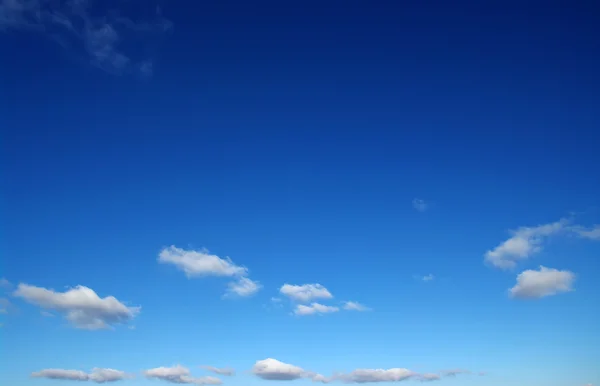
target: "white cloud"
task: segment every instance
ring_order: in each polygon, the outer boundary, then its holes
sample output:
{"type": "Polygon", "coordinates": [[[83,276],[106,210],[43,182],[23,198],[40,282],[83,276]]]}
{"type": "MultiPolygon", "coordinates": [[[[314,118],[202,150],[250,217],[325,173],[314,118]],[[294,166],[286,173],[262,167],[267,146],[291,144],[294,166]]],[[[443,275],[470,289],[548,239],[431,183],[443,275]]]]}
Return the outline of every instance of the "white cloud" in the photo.
{"type": "Polygon", "coordinates": [[[307,303],[313,300],[320,299],[330,299],[334,297],[325,287],[320,284],[315,284],[293,285],[285,283],[280,289],[280,293],[298,302],[307,303]]]}
{"type": "Polygon", "coordinates": [[[349,301],[348,301],[344,303],[343,307],[345,310],[352,311],[362,311],[362,312],[366,311],[370,311],[370,308],[367,307],[357,302],[349,301]]]}
{"type": "Polygon", "coordinates": [[[516,298],[540,298],[566,292],[573,291],[573,283],[575,279],[575,274],[569,271],[561,271],[556,269],[540,266],[538,270],[527,270],[521,273],[517,277],[517,284],[509,290],[510,296],[516,298]]]}
{"type": "Polygon", "coordinates": [[[59,2],[47,0],[4,0],[0,5],[0,31],[9,29],[33,31],[52,39],[75,57],[86,57],[91,64],[107,72],[114,74],[121,74],[125,72],[135,72],[142,75],[148,75],[152,68],[152,56],[166,33],[171,27],[172,23],[163,17],[158,6],[153,15],[146,14],[142,21],[137,14],[135,21],[124,16],[124,9],[109,9],[103,14],[98,14],[93,0],[86,0],[59,2]],[[131,43],[137,46],[134,50],[131,43]]]}
{"type": "Polygon", "coordinates": [[[42,310],[41,312],[40,310],[40,314],[45,317],[54,317],[55,315],[50,312],[42,310]]]}
{"type": "Polygon", "coordinates": [[[161,263],[172,264],[185,273],[188,277],[205,276],[246,276],[248,272],[247,268],[234,264],[229,257],[222,258],[216,255],[212,255],[205,249],[200,251],[192,250],[186,250],[173,246],[162,249],[157,260],[161,263]]]}
{"type": "Polygon", "coordinates": [[[495,267],[503,269],[510,269],[516,266],[517,261],[527,259],[532,255],[541,251],[544,240],[549,237],[564,231],[568,231],[568,220],[562,219],[556,222],[532,227],[522,227],[511,232],[512,236],[493,249],[486,252],[485,257],[485,261],[495,267]]]}
{"type": "Polygon", "coordinates": [[[415,210],[416,209],[418,211],[423,212],[427,210],[429,206],[427,202],[425,200],[417,198],[416,198],[412,200],[412,204],[415,210]]]}
{"type": "Polygon", "coordinates": [[[228,376],[232,376],[235,374],[235,370],[231,368],[216,368],[218,367],[209,366],[203,365],[205,366],[199,366],[203,369],[220,375],[228,376]]]}
{"type": "Polygon", "coordinates": [[[266,380],[292,380],[309,377],[311,377],[315,374],[306,371],[300,367],[285,363],[272,358],[269,358],[257,361],[253,367],[252,372],[259,377],[266,380]]]}
{"type": "Polygon", "coordinates": [[[157,379],[172,383],[179,384],[211,385],[218,385],[223,384],[221,380],[217,378],[208,376],[206,377],[192,377],[188,368],[178,365],[171,367],[160,367],[151,369],[144,371],[145,377],[157,379]]]}
{"type": "Polygon", "coordinates": [[[41,378],[45,378],[59,380],[84,381],[90,381],[98,383],[114,382],[132,377],[123,371],[105,368],[94,368],[90,374],[83,371],[76,370],[54,369],[45,369],[31,374],[32,377],[41,378]]]}
{"type": "Polygon", "coordinates": [[[228,283],[228,288],[227,293],[231,295],[235,295],[243,297],[247,297],[252,295],[259,291],[263,286],[258,282],[245,277],[241,277],[236,281],[228,283]]]}
{"type": "Polygon", "coordinates": [[[302,316],[317,314],[321,314],[338,312],[340,309],[337,307],[332,306],[328,306],[321,304],[317,303],[313,303],[309,305],[298,304],[295,309],[294,312],[295,315],[302,316]]]}
{"type": "Polygon", "coordinates": [[[342,374],[337,377],[344,382],[349,383],[365,383],[388,382],[397,382],[407,380],[417,376],[419,374],[404,368],[394,368],[390,369],[358,369],[346,374],[342,374]]]}
{"type": "Polygon", "coordinates": [[[128,307],[113,296],[101,298],[90,288],[83,286],[78,286],[62,293],[40,287],[20,283],[14,295],[42,308],[54,310],[63,313],[68,321],[77,328],[93,330],[108,328],[113,325],[129,322],[140,312],[141,307],[128,307]]]}
{"type": "Polygon", "coordinates": [[[12,286],[12,284],[5,278],[0,278],[0,288],[11,288],[12,286]]]}

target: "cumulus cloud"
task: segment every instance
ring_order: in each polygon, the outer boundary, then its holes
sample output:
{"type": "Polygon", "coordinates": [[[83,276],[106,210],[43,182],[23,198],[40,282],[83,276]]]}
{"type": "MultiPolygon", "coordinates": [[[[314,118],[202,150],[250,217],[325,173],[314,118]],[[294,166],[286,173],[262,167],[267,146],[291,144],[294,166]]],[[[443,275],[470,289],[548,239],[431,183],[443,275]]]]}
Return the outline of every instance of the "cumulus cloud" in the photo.
{"type": "Polygon", "coordinates": [[[568,220],[562,219],[557,222],[530,227],[522,227],[510,232],[512,236],[491,250],[487,251],[485,255],[485,261],[495,267],[502,269],[510,269],[516,266],[517,261],[526,259],[542,250],[543,242],[549,237],[569,230],[568,225],[568,220]]]}
{"type": "Polygon", "coordinates": [[[320,299],[330,299],[334,297],[325,287],[320,284],[315,284],[293,285],[285,283],[280,289],[280,293],[298,302],[307,303],[313,300],[320,299]]]}
{"type": "Polygon", "coordinates": [[[84,58],[93,65],[111,74],[121,74],[127,72],[134,72],[148,76],[152,70],[153,57],[166,34],[172,28],[172,23],[163,17],[161,11],[156,2],[133,2],[116,9],[107,7],[105,3],[95,0],[60,1],[46,0],[4,0],[0,5],[0,30],[22,30],[33,31],[52,40],[66,49],[69,54],[79,59],[84,58]],[[136,18],[130,18],[126,11],[130,11],[136,18]]]}
{"type": "Polygon", "coordinates": [[[350,311],[359,311],[363,312],[366,311],[370,311],[370,308],[367,307],[357,302],[349,301],[348,301],[344,303],[343,308],[344,309],[350,311]]]}
{"type": "Polygon", "coordinates": [[[178,269],[184,272],[188,277],[207,276],[245,276],[248,272],[247,268],[234,264],[229,257],[222,258],[216,255],[211,254],[206,249],[198,251],[194,250],[186,250],[174,246],[170,246],[160,251],[158,260],[160,263],[171,264],[175,265],[178,269]]]}
{"type": "Polygon", "coordinates": [[[566,292],[573,291],[573,285],[575,278],[575,274],[569,271],[563,270],[563,271],[551,268],[540,266],[538,270],[527,270],[521,273],[517,277],[517,284],[509,290],[510,297],[527,299],[536,298],[540,298],[566,292]]]}
{"type": "Polygon", "coordinates": [[[269,358],[257,361],[251,370],[253,374],[265,380],[294,380],[302,378],[308,378],[314,376],[314,374],[306,371],[300,367],[285,363],[272,358],[269,358]]]}
{"type": "Polygon", "coordinates": [[[417,198],[416,198],[412,200],[412,202],[413,208],[417,210],[418,211],[423,212],[427,210],[429,206],[427,202],[425,200],[417,198]]]}
{"type": "Polygon", "coordinates": [[[211,385],[219,385],[223,382],[218,378],[209,376],[203,377],[192,377],[188,368],[179,365],[171,367],[160,367],[151,369],[144,371],[145,377],[156,379],[172,383],[179,384],[211,385]]]}
{"type": "Polygon", "coordinates": [[[90,381],[98,383],[114,382],[129,378],[132,376],[122,371],[106,368],[95,368],[89,373],[77,370],[53,369],[45,369],[31,374],[32,377],[41,378],[45,378],[57,380],[86,381],[90,381]]]}
{"type": "Polygon", "coordinates": [[[318,303],[313,302],[309,305],[298,304],[294,310],[294,314],[300,316],[319,314],[331,313],[338,312],[340,309],[337,307],[332,306],[328,306],[318,303]]]}
{"type": "Polygon", "coordinates": [[[76,328],[93,330],[110,328],[112,325],[125,323],[131,321],[140,311],[142,307],[128,307],[113,296],[101,298],[90,288],[83,286],[78,286],[61,293],[48,289],[20,283],[13,295],[22,298],[28,302],[44,309],[54,310],[64,314],[67,320],[76,328]]]}
{"type": "Polygon", "coordinates": [[[236,281],[228,283],[228,287],[227,294],[236,296],[247,297],[252,295],[259,291],[263,287],[260,283],[252,280],[246,277],[241,277],[236,281]]]}
{"type": "Polygon", "coordinates": [[[220,375],[228,376],[232,376],[235,374],[235,370],[231,368],[216,368],[218,367],[209,366],[203,365],[205,366],[199,366],[203,369],[220,375]]]}

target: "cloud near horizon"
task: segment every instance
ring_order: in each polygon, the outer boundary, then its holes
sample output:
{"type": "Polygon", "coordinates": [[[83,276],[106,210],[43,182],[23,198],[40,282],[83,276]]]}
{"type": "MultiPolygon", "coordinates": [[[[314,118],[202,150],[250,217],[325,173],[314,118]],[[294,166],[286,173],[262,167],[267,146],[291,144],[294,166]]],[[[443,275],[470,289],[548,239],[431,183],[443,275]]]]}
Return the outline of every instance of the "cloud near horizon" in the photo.
{"type": "Polygon", "coordinates": [[[103,383],[114,382],[126,379],[132,378],[133,376],[122,371],[108,368],[95,368],[89,373],[78,370],[52,369],[45,369],[31,374],[32,377],[37,378],[44,378],[56,380],[85,381],[91,381],[97,383],[103,383]]]}
{"type": "Polygon", "coordinates": [[[357,369],[347,373],[339,373],[329,377],[310,371],[306,370],[301,367],[282,362],[272,358],[256,361],[252,371],[254,375],[265,380],[284,381],[291,381],[299,379],[309,379],[314,382],[327,383],[335,381],[340,381],[344,383],[369,383],[392,382],[399,382],[412,379],[422,381],[432,381],[441,379],[442,377],[453,376],[460,374],[472,374],[467,370],[448,370],[437,373],[419,373],[403,368],[379,369],[357,369]]]}
{"type": "Polygon", "coordinates": [[[156,379],[171,383],[180,384],[209,385],[219,385],[223,382],[218,378],[209,376],[201,377],[194,377],[189,374],[191,374],[189,369],[181,365],[177,365],[172,367],[161,367],[145,370],[143,373],[146,378],[156,379]]]}

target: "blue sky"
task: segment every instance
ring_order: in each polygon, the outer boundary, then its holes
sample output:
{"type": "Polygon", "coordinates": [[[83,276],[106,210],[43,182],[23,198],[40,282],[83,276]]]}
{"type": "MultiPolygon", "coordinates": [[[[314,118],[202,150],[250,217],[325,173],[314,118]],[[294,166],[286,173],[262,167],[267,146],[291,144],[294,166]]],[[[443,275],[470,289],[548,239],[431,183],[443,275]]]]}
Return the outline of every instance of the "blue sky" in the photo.
{"type": "Polygon", "coordinates": [[[599,281],[600,265],[599,90],[596,8],[563,2],[491,3],[425,1],[393,2],[163,2],[135,1],[52,3],[44,1],[0,0],[0,27],[1,65],[2,223],[0,278],[0,384],[15,386],[114,382],[130,386],[174,383],[252,386],[434,381],[449,385],[574,386],[600,385],[599,281]]]}

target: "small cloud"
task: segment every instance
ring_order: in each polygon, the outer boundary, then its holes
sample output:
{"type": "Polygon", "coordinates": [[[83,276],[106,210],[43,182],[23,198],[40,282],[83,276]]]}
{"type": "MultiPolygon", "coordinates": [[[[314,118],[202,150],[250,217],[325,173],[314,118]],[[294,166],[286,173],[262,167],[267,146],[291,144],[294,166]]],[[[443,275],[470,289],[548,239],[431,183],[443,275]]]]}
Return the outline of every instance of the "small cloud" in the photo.
{"type": "Polygon", "coordinates": [[[517,261],[526,259],[542,250],[543,242],[549,237],[569,230],[567,219],[562,219],[556,222],[540,225],[533,227],[522,227],[510,232],[513,235],[493,249],[485,252],[485,261],[495,267],[502,269],[510,269],[516,266],[517,261]]]}
{"type": "Polygon", "coordinates": [[[580,237],[591,240],[600,240],[600,225],[594,225],[594,226],[590,228],[586,228],[581,226],[577,226],[573,227],[573,231],[580,237]]]}
{"type": "Polygon", "coordinates": [[[398,382],[408,380],[412,378],[418,378],[419,374],[404,368],[393,368],[389,369],[358,369],[346,374],[341,374],[336,377],[346,383],[368,383],[391,382],[398,382]]]}
{"type": "Polygon", "coordinates": [[[144,371],[145,378],[152,378],[176,384],[212,385],[219,385],[223,382],[218,378],[208,376],[204,377],[192,377],[188,368],[179,365],[171,367],[160,367],[151,369],[144,371]]]}
{"type": "Polygon", "coordinates": [[[287,381],[311,377],[313,374],[304,370],[303,368],[282,362],[272,358],[268,358],[266,359],[257,361],[252,369],[252,373],[258,377],[266,380],[287,381]]]}
{"type": "Polygon", "coordinates": [[[370,311],[371,309],[357,302],[347,301],[346,303],[345,301],[343,308],[344,310],[353,311],[359,311],[361,312],[370,311]]]}
{"type": "Polygon", "coordinates": [[[517,284],[509,290],[509,297],[527,299],[540,298],[573,291],[573,285],[575,278],[575,274],[569,271],[561,271],[556,269],[540,266],[538,270],[527,270],[521,273],[517,277],[517,284]]]}
{"type": "Polygon", "coordinates": [[[416,198],[412,200],[412,204],[413,208],[420,212],[424,212],[425,211],[429,208],[429,204],[424,200],[422,199],[416,198]]]}
{"type": "Polygon", "coordinates": [[[229,257],[222,258],[216,255],[210,254],[206,249],[198,251],[194,250],[186,250],[173,246],[162,249],[158,259],[159,263],[172,264],[178,269],[184,272],[188,278],[208,276],[224,276],[228,277],[235,276],[246,276],[248,272],[247,268],[234,264],[229,257]]]}
{"type": "Polygon", "coordinates": [[[219,368],[211,366],[199,366],[203,369],[220,375],[228,376],[232,376],[235,374],[235,370],[231,368],[219,368]]]}
{"type": "Polygon", "coordinates": [[[95,368],[89,373],[77,370],[53,369],[45,369],[31,374],[32,377],[37,378],[44,378],[56,380],[85,381],[91,381],[97,383],[101,383],[114,382],[130,378],[132,378],[132,376],[122,371],[106,368],[95,368]]]}
{"type": "Polygon", "coordinates": [[[310,284],[298,285],[284,284],[280,289],[280,293],[298,302],[307,303],[313,300],[320,299],[330,299],[334,297],[329,291],[329,290],[320,284],[310,284]]]}
{"type": "Polygon", "coordinates": [[[240,277],[237,281],[228,283],[227,295],[233,295],[243,297],[247,297],[253,295],[259,291],[263,286],[258,282],[245,277],[240,277]]]}
{"type": "Polygon", "coordinates": [[[337,307],[332,306],[328,306],[318,303],[313,303],[309,305],[298,304],[293,312],[295,315],[302,316],[317,314],[322,314],[338,312],[340,309],[337,307]]]}
{"type": "Polygon", "coordinates": [[[40,310],[40,314],[45,317],[54,317],[56,316],[52,313],[47,311],[42,310],[41,312],[40,310]]]}
{"type": "Polygon", "coordinates": [[[282,299],[277,297],[271,297],[271,302],[276,303],[281,303],[282,299]]]}
{"type": "Polygon", "coordinates": [[[471,371],[462,369],[453,369],[451,370],[444,370],[440,372],[443,376],[449,377],[453,377],[457,375],[464,374],[471,374],[471,371]]]}
{"type": "Polygon", "coordinates": [[[419,374],[417,377],[418,380],[422,382],[427,382],[440,380],[441,378],[441,376],[437,374],[433,373],[426,373],[424,374],[419,374]]]}
{"type": "Polygon", "coordinates": [[[64,314],[66,319],[76,328],[92,330],[105,329],[117,324],[129,322],[140,312],[141,307],[128,307],[112,296],[101,298],[90,288],[83,286],[78,286],[61,293],[53,290],[20,283],[13,295],[19,297],[30,303],[47,310],[54,310],[64,314]]]}
{"type": "Polygon", "coordinates": [[[427,275],[426,275],[422,277],[421,278],[422,281],[426,282],[433,281],[435,278],[433,274],[429,274],[427,275]]]}

